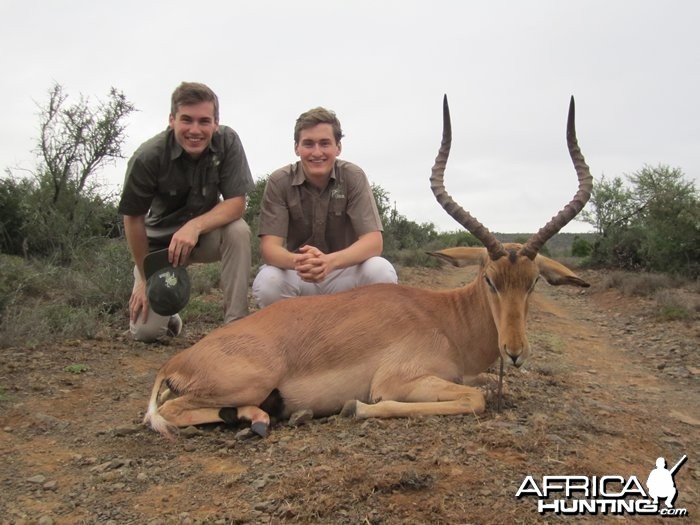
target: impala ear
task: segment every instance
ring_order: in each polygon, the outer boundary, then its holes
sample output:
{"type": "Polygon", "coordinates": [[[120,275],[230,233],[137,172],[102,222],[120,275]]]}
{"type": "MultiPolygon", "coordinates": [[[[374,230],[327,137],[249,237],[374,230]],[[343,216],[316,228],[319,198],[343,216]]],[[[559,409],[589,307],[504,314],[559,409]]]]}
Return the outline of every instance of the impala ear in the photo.
{"type": "Polygon", "coordinates": [[[487,250],[482,247],[454,247],[432,252],[426,252],[426,253],[449,263],[457,267],[464,267],[470,265],[483,263],[484,260],[487,255],[487,250]]]}
{"type": "Polygon", "coordinates": [[[573,272],[563,265],[549,258],[538,254],[535,259],[535,263],[538,265],[540,273],[550,285],[570,285],[586,288],[591,285],[579,277],[573,272]]]}

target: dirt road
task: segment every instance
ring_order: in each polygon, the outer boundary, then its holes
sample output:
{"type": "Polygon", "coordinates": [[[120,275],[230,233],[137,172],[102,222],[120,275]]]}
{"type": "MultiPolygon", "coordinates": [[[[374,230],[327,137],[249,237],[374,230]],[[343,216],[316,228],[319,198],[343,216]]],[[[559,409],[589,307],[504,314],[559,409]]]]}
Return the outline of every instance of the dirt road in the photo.
{"type": "MultiPolygon", "coordinates": [[[[135,344],[115,329],[96,341],[72,341],[60,346],[33,349],[11,348],[0,351],[0,524],[146,523],[151,524],[187,523],[492,524],[559,522],[700,523],[700,329],[696,323],[657,321],[652,303],[624,298],[614,291],[565,289],[538,284],[530,315],[531,358],[521,370],[507,369],[508,391],[502,413],[490,408],[481,416],[356,421],[330,417],[294,428],[278,423],[267,439],[245,439],[237,429],[215,426],[187,429],[172,443],[143,428],[140,423],[156,370],[172,354],[197,340],[210,327],[189,325],[183,337],[168,344],[135,344]],[[675,474],[676,509],[686,509],[689,516],[676,518],[601,515],[583,517],[539,515],[536,496],[514,497],[528,475],[539,484],[544,476],[607,476],[636,477],[644,485],[658,457],[665,457],[669,467],[685,454],[689,458],[675,474]]],[[[470,277],[467,269],[402,270],[401,281],[432,287],[456,286],[470,277]]],[[[584,271],[583,276],[595,284],[600,275],[584,271]]]]}

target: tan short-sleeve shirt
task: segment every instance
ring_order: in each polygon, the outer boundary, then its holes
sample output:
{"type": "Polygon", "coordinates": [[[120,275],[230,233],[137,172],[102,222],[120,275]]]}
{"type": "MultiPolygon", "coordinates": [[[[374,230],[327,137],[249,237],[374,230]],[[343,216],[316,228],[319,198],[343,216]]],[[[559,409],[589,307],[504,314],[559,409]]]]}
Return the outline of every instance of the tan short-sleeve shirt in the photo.
{"type": "Polygon", "coordinates": [[[370,232],[383,230],[376,204],[368,179],[362,169],[348,161],[336,160],[329,184],[322,191],[307,182],[301,163],[297,162],[275,171],[268,178],[262,201],[259,235],[274,235],[285,239],[288,251],[296,251],[302,246],[308,244],[316,247],[325,253],[330,253],[344,249],[354,243],[360,236],[370,232]]]}

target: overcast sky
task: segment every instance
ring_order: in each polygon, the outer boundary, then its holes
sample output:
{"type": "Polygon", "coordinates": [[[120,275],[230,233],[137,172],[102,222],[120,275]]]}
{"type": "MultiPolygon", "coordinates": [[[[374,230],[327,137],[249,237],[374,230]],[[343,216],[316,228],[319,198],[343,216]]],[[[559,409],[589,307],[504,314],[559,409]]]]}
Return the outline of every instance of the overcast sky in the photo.
{"type": "MultiPolygon", "coordinates": [[[[453,120],[453,146],[444,181],[449,194],[494,232],[535,231],[572,198],[578,185],[564,140],[569,96],[576,96],[578,141],[595,178],[621,176],[658,163],[679,168],[695,182],[700,178],[700,30],[700,4],[697,0],[495,1],[278,0],[185,2],[180,0],[99,2],[93,1],[3,0],[0,4],[0,86],[5,116],[0,131],[0,168],[36,166],[32,153],[38,134],[37,104],[45,103],[52,83],[60,83],[73,102],[82,95],[105,100],[111,86],[120,89],[139,111],[129,116],[124,153],[128,158],[142,142],[167,126],[170,94],[182,80],[206,82],[221,98],[221,123],[234,127],[242,138],[255,179],[293,161],[293,123],[301,112],[319,105],[335,110],[345,133],[341,157],[362,166],[371,181],[385,188],[401,213],[416,222],[433,222],[441,231],[460,229],[435,201],[427,183],[440,140],[442,95],[448,93],[453,120]]],[[[126,163],[126,159],[102,172],[105,182],[119,192],[126,163]]],[[[589,225],[574,221],[564,231],[589,231],[589,225]]]]}

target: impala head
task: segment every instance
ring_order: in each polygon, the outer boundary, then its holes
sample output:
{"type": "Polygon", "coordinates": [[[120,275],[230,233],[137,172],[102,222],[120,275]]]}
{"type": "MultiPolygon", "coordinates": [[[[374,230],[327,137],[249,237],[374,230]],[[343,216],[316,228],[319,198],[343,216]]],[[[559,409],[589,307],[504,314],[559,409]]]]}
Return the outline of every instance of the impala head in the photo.
{"type": "Polygon", "coordinates": [[[430,176],[431,188],[436,198],[446,212],[483,243],[484,248],[451,248],[433,254],[459,266],[480,260],[481,266],[477,285],[486,296],[498,334],[499,351],[502,358],[519,367],[528,356],[529,348],[526,332],[526,320],[529,297],[541,275],[552,285],[568,284],[585,287],[589,285],[562,265],[538,254],[540,248],[578,214],[589,199],[592,188],[592,177],[578,146],[574,122],[574,99],[571,97],[567,126],[567,144],[579,182],[578,190],[573,199],[542,228],[523,244],[502,244],[490,231],[452,199],[443,186],[444,172],[451,145],[451,124],[446,95],[443,104],[443,132],[441,146],[430,176]]]}

